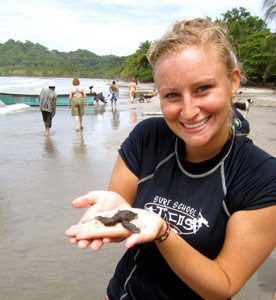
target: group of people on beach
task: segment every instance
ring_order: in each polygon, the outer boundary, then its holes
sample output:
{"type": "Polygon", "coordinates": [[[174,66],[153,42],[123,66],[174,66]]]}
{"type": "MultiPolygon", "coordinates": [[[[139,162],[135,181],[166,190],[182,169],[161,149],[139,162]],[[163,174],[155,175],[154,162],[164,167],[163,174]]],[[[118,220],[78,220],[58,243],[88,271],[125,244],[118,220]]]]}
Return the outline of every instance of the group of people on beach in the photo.
{"type": "MultiPolygon", "coordinates": [[[[74,78],[72,82],[73,85],[70,91],[69,97],[68,104],[69,109],[71,109],[72,116],[74,116],[76,124],[76,131],[80,131],[84,129],[83,125],[84,103],[85,99],[85,105],[88,106],[87,96],[84,87],[80,86],[80,82],[78,78],[74,78]]],[[[48,85],[48,89],[42,89],[42,90],[38,97],[39,101],[39,106],[41,111],[44,124],[45,128],[45,134],[48,136],[50,132],[50,129],[52,125],[52,120],[56,112],[56,108],[57,94],[55,93],[55,89],[56,85],[52,80],[48,85]]]]}
{"type": "MultiPolygon", "coordinates": [[[[83,125],[84,103],[85,99],[85,105],[88,106],[88,102],[86,93],[84,87],[80,86],[80,80],[77,78],[73,78],[72,84],[73,84],[69,95],[68,106],[71,110],[72,116],[74,116],[76,124],[76,131],[80,131],[84,129],[83,125]]],[[[50,133],[50,129],[52,125],[52,120],[55,115],[56,111],[56,107],[57,95],[55,91],[55,85],[54,81],[50,81],[48,85],[48,89],[43,89],[38,96],[39,102],[39,106],[41,111],[45,129],[45,134],[48,136],[50,133]]],[[[110,86],[109,90],[111,94],[111,104],[116,106],[119,95],[119,89],[114,80],[110,86]]]]}
{"type": "Polygon", "coordinates": [[[153,69],[154,81],[158,91],[163,117],[152,117],[138,123],[121,146],[109,182],[108,191],[93,191],[74,200],[72,205],[76,208],[87,208],[81,220],[66,231],[71,243],[82,249],[89,247],[94,251],[101,249],[105,244],[125,241],[127,250],[119,262],[106,290],[105,300],[131,299],[142,300],[183,299],[196,300],[200,299],[219,300],[229,299],[239,292],[246,282],[259,268],[276,246],[276,159],[256,146],[247,136],[236,134],[233,101],[240,85],[241,71],[224,27],[207,19],[198,19],[178,21],[163,37],[152,44],[148,53],[148,60],[153,69]]]}
{"type": "MultiPolygon", "coordinates": [[[[84,103],[85,99],[85,105],[88,106],[87,96],[84,88],[80,84],[80,80],[74,77],[72,83],[73,85],[70,91],[68,105],[69,109],[71,109],[72,115],[75,119],[76,125],[76,131],[80,131],[84,129],[83,125],[84,103]]],[[[55,115],[56,111],[56,107],[57,95],[55,91],[55,85],[54,81],[50,81],[48,85],[48,89],[43,89],[38,96],[40,108],[45,128],[45,133],[48,137],[52,124],[52,120],[55,115]]],[[[109,88],[111,105],[116,107],[119,96],[119,89],[115,81],[113,81],[109,88]]],[[[129,85],[131,102],[133,104],[137,87],[134,77],[129,85]]],[[[96,99],[97,105],[100,98],[103,97],[102,101],[106,104],[107,102],[104,98],[101,92],[98,87],[96,95],[96,99]]],[[[149,96],[152,97],[158,93],[154,90],[149,94],[144,94],[145,97],[149,96]]],[[[93,86],[90,86],[90,92],[92,93],[93,86]]]]}

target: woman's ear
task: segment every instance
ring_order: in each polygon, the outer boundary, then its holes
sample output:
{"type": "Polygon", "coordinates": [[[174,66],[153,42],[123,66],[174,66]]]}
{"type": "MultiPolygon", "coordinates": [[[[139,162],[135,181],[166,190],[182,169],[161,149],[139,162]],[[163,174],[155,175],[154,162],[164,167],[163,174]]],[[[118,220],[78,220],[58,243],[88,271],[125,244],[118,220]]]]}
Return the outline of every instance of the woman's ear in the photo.
{"type": "Polygon", "coordinates": [[[231,83],[231,98],[234,98],[240,86],[240,82],[241,74],[240,70],[237,68],[235,68],[232,74],[231,83]]]}

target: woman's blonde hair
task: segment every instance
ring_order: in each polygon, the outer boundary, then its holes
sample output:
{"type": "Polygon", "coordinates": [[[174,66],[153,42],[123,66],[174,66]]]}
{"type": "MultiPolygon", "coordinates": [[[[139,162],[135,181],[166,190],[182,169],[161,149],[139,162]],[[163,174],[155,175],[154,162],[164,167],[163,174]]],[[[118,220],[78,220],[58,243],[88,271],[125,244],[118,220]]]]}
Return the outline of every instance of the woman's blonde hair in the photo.
{"type": "Polygon", "coordinates": [[[73,85],[76,86],[80,84],[80,82],[78,78],[74,78],[73,81],[73,85]]]}
{"type": "Polygon", "coordinates": [[[227,37],[227,29],[220,23],[214,23],[208,19],[197,18],[192,20],[185,20],[176,22],[173,26],[161,39],[154,42],[151,46],[148,53],[148,60],[154,71],[155,65],[159,58],[169,53],[175,53],[186,47],[197,45],[203,45],[208,44],[212,46],[217,50],[218,54],[226,66],[228,75],[231,76],[234,70],[238,65],[237,58],[227,37]]]}

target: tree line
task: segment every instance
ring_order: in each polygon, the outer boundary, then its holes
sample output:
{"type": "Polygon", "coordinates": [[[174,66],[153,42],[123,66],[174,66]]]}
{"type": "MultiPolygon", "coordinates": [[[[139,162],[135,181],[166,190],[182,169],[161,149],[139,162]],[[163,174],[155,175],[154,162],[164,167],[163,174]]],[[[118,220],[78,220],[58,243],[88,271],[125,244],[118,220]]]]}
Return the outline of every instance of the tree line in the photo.
{"type": "MultiPolygon", "coordinates": [[[[10,39],[6,43],[0,44],[0,76],[28,76],[71,77],[118,79],[129,80],[129,78],[134,77],[141,82],[153,82],[153,76],[152,71],[147,59],[147,53],[153,41],[146,41],[142,42],[136,52],[128,56],[120,56],[110,55],[100,56],[87,50],[81,50],[66,52],[60,52],[56,50],[51,51],[47,48],[39,44],[35,44],[30,41],[22,42],[10,39]]],[[[248,79],[248,84],[259,85],[274,85],[276,81],[276,35],[270,31],[265,20],[250,14],[245,8],[241,7],[227,11],[214,21],[222,23],[228,28],[228,36],[234,48],[235,53],[241,63],[241,68],[248,79]]]]}
{"type": "Polygon", "coordinates": [[[0,75],[3,76],[17,75],[22,76],[39,76],[62,77],[71,77],[104,78],[112,77],[118,75],[114,69],[125,61],[126,57],[120,57],[113,55],[100,56],[86,50],[79,50],[66,53],[55,50],[50,51],[45,47],[37,43],[35,44],[30,41],[22,42],[10,39],[6,43],[0,44],[0,75]]]}

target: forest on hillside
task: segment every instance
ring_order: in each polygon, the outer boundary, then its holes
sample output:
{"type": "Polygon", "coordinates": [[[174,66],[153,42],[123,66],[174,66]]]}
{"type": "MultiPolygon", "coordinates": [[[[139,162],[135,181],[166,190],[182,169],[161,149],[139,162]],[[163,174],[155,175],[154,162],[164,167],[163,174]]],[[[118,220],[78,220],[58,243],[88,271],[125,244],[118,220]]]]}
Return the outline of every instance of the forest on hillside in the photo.
{"type": "MultiPolygon", "coordinates": [[[[113,55],[100,56],[87,50],[80,49],[76,51],[66,52],[60,52],[56,50],[50,50],[44,46],[39,44],[35,44],[30,41],[20,42],[11,39],[0,45],[0,76],[38,76],[61,77],[105,78],[108,79],[122,79],[127,80],[134,76],[139,82],[153,82],[153,77],[152,72],[147,59],[147,52],[153,41],[146,41],[142,42],[136,52],[126,57],[121,57],[113,55]]],[[[242,71],[245,73],[249,84],[260,85],[274,85],[276,80],[276,34],[271,32],[264,20],[258,17],[252,16],[245,8],[241,7],[227,11],[214,21],[222,23],[228,28],[228,36],[234,47],[235,52],[241,64],[242,71]]]]}
{"type": "Polygon", "coordinates": [[[120,57],[113,55],[100,56],[86,50],[80,50],[69,52],[60,52],[56,50],[51,51],[47,48],[37,43],[35,44],[30,41],[23,42],[10,39],[6,43],[0,44],[0,75],[3,76],[13,75],[26,76],[41,76],[64,77],[73,77],[110,78],[119,75],[114,73],[113,69],[121,65],[125,61],[126,57],[120,57]]]}

